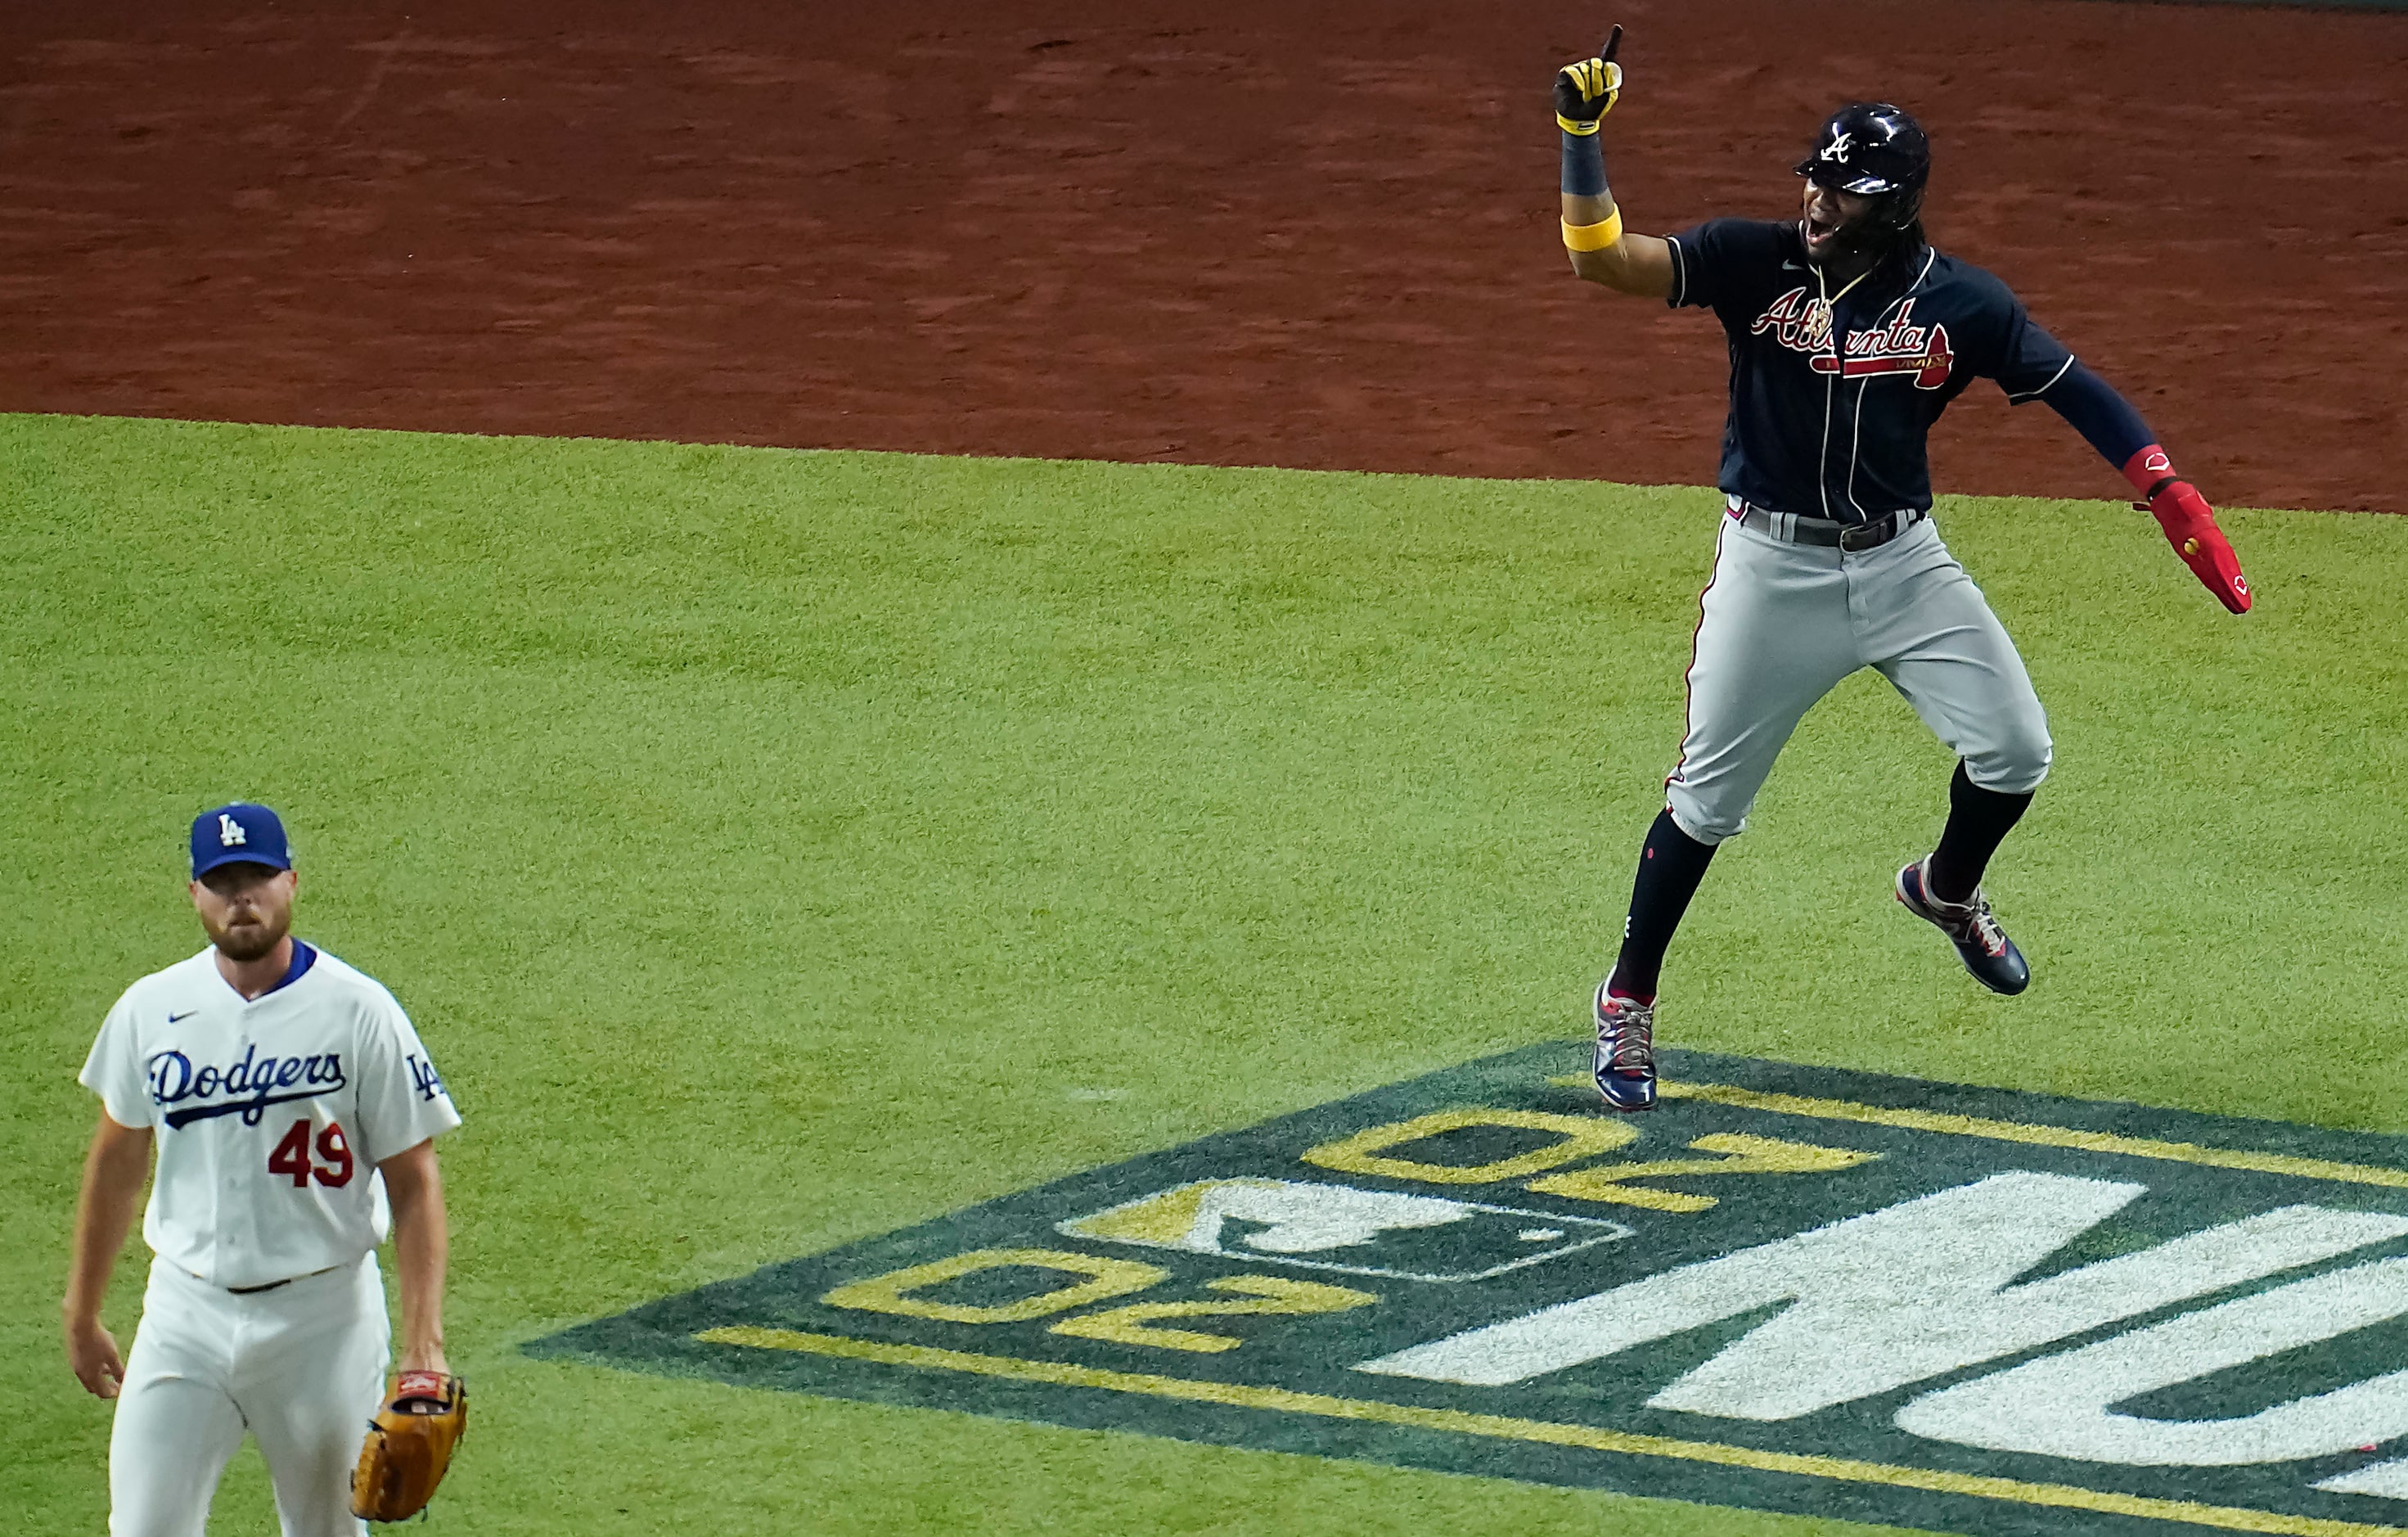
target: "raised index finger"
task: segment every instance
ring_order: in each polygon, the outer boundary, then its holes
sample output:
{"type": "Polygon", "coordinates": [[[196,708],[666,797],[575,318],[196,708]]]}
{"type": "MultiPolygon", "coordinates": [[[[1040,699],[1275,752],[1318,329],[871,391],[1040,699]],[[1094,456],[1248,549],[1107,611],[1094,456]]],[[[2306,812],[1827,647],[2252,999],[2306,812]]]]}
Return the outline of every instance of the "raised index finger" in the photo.
{"type": "Polygon", "coordinates": [[[1621,24],[1617,23],[1612,27],[1610,36],[1601,48],[1598,56],[1601,62],[1612,62],[1625,30],[1621,24]]]}

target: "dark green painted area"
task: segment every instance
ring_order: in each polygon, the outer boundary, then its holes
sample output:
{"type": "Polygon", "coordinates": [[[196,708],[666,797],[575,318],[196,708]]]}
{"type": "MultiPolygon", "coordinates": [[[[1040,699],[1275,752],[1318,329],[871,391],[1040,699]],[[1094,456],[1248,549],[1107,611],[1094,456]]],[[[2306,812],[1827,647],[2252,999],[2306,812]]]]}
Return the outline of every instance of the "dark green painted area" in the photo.
{"type": "MultiPolygon", "coordinates": [[[[531,1354],[772,1388],[1564,1485],[1976,1533],[2166,1532],[2184,1524],[1532,1444],[696,1342],[701,1329],[750,1326],[1554,1422],[2355,1522],[2408,1521],[2408,1502],[2315,1491],[2315,1481],[2400,1454],[2401,1447],[2250,1467],[2145,1468],[1995,1452],[1921,1439],[1893,1423],[1901,1403],[1928,1391],[2303,1276],[2408,1253],[2401,1239],[1789,1421],[1752,1421],[1649,1409],[1645,1401],[1779,1312],[1770,1307],[1519,1384],[1485,1387],[1361,1373],[1351,1367],[1382,1355],[2014,1170],[2131,1183],[2146,1192],[2020,1277],[2024,1283],[2295,1204],[2408,1214],[2408,1189],[1791,1114],[1679,1098],[1631,1122],[1637,1142],[1564,1166],[1688,1157],[1695,1138],[1734,1133],[1878,1156],[1832,1172],[1657,1177],[1648,1186],[1716,1198],[1713,1208],[1683,1214],[1555,1197],[1526,1189],[1528,1175],[1484,1184],[1441,1184],[1315,1168],[1301,1154],[1368,1128],[1467,1106],[1541,1112],[1596,1124],[1589,1092],[1550,1082],[1585,1068],[1585,1047],[1554,1042],[1496,1056],[1088,1172],[830,1252],[778,1264],[531,1343],[531,1354]],[[1224,1227],[1220,1254],[1068,1236],[1056,1226],[1198,1180],[1270,1180],[1435,1198],[1527,1212],[1375,1236],[1345,1248],[1275,1256],[1246,1249],[1264,1225],[1224,1227]],[[1145,1262],[1170,1273],[1145,1289],[1021,1322],[958,1323],[825,1304],[829,1289],[979,1249],[1041,1249],[1145,1262]],[[1055,1334],[1054,1323],[1132,1302],[1211,1300],[1207,1283],[1240,1274],[1343,1286],[1377,1294],[1377,1304],[1316,1315],[1168,1321],[1243,1338],[1238,1347],[1209,1354],[1055,1334]],[[1481,1273],[1519,1244],[1527,1262],[1483,1279],[1432,1281],[1300,1268],[1304,1260],[1412,1273],[1481,1273]]],[[[2408,1140],[1698,1054],[1668,1052],[1670,1080],[2405,1170],[2408,1140]]],[[[2408,1327],[2396,1320],[2136,1398],[2123,1412],[2171,1419],[2227,1419],[2408,1367],[2408,1327]]],[[[1383,1156],[1460,1166],[1512,1156],[1555,1140],[1545,1131],[1484,1126],[1385,1149],[1383,1156]]],[[[1001,1307],[1076,1278],[1016,1264],[911,1291],[919,1301],[1001,1307]]]]}

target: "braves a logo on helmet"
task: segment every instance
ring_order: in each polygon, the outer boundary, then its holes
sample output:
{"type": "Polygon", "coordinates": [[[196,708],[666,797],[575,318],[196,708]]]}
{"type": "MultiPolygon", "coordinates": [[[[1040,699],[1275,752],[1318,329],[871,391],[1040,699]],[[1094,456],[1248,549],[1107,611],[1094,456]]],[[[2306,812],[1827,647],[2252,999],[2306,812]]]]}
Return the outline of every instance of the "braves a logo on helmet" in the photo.
{"type": "Polygon", "coordinates": [[[1905,301],[1885,327],[1847,332],[1844,355],[1833,349],[1829,309],[1821,299],[1809,296],[1802,285],[1777,297],[1751,325],[1751,334],[1770,333],[1780,346],[1806,354],[1814,372],[1853,380],[1890,374],[1910,374],[1916,388],[1934,391],[1947,384],[1956,358],[1944,324],[1926,326],[1913,323],[1914,300],[1905,301]]]}

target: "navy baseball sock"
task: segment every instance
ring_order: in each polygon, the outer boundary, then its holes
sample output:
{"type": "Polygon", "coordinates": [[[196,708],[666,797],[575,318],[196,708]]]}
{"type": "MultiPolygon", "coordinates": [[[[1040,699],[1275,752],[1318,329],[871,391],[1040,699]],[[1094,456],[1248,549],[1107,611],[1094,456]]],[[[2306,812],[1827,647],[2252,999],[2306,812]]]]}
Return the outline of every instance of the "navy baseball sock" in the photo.
{"type": "Polygon", "coordinates": [[[1654,1000],[1664,955],[1713,855],[1715,846],[1698,842],[1682,832],[1668,809],[1660,812],[1648,833],[1640,859],[1622,946],[1607,990],[1648,1003],[1654,1000]]]}
{"type": "Polygon", "coordinates": [[[1960,759],[1950,784],[1951,811],[1941,839],[1926,869],[1927,888],[1933,897],[1955,905],[1970,901],[1979,886],[1985,866],[2008,832],[2014,826],[2033,799],[2033,793],[2011,794],[1988,790],[1972,784],[1960,759]]]}

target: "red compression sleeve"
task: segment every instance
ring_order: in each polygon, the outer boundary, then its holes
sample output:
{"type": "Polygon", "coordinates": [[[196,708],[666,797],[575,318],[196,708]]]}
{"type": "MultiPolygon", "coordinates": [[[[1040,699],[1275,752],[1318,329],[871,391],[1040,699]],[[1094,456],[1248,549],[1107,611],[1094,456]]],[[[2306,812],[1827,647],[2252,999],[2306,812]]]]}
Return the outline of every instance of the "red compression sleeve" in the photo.
{"type": "Polygon", "coordinates": [[[2178,477],[2162,447],[2153,442],[2134,452],[2122,467],[2122,473],[2144,498],[2141,504],[2153,513],[2168,539],[2192,571],[2229,611],[2247,612],[2254,599],[2234,551],[2214,519],[2213,510],[2194,486],[2178,477]]]}
{"type": "Polygon", "coordinates": [[[2124,475],[2144,500],[2153,497],[2165,483],[2176,478],[2168,454],[2158,444],[2152,442],[2134,452],[2121,467],[2124,475]]]}

